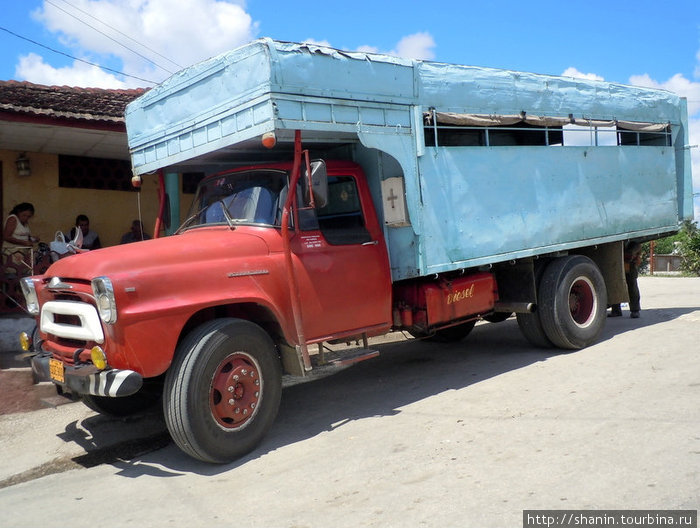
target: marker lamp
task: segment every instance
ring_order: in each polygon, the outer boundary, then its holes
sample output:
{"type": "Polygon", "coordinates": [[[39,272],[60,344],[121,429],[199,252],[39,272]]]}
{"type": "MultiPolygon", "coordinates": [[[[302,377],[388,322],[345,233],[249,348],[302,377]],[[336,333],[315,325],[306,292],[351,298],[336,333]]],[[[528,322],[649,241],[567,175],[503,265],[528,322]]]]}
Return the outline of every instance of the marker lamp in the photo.
{"type": "Polygon", "coordinates": [[[25,332],[21,332],[19,336],[19,339],[22,350],[26,352],[30,351],[32,344],[32,340],[30,336],[25,332]]]}
{"type": "Polygon", "coordinates": [[[91,359],[93,363],[98,369],[103,370],[107,367],[107,361],[106,356],[103,350],[98,346],[96,346],[91,349],[91,359]]]}

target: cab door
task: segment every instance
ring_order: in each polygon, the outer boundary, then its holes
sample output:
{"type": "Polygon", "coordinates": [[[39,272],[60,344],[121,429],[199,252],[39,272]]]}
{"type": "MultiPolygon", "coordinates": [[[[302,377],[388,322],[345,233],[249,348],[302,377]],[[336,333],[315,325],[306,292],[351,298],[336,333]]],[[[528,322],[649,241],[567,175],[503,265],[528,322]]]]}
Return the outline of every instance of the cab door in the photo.
{"type": "Polygon", "coordinates": [[[348,171],[344,174],[335,173],[329,167],[328,190],[328,204],[315,211],[317,224],[305,229],[298,229],[292,241],[292,251],[296,260],[295,267],[300,291],[304,329],[307,340],[325,340],[367,332],[383,333],[391,327],[391,279],[387,250],[371,199],[362,175],[348,171]]]}

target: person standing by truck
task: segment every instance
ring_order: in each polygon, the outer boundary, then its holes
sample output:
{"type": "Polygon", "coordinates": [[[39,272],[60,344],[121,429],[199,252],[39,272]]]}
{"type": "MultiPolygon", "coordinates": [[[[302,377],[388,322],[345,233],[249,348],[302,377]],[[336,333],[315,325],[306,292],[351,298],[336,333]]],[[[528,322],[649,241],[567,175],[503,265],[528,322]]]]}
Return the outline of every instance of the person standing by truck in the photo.
{"type": "MultiPolygon", "coordinates": [[[[641,265],[641,244],[636,241],[630,241],[625,245],[624,254],[624,264],[625,276],[629,298],[630,318],[639,318],[641,309],[640,304],[640,294],[637,282],[639,266],[641,265]]],[[[614,304],[608,317],[617,317],[622,316],[621,304],[614,304]]]]}

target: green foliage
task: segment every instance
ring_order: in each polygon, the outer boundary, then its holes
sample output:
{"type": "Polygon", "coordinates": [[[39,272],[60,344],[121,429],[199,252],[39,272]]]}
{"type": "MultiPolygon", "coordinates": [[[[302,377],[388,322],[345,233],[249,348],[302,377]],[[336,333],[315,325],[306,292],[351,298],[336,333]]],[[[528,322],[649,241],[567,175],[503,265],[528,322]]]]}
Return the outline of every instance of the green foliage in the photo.
{"type": "Polygon", "coordinates": [[[654,250],[655,254],[661,255],[665,255],[672,254],[675,248],[674,242],[680,242],[683,237],[682,231],[677,234],[672,236],[659,239],[655,241],[655,246],[654,250]]]}
{"type": "Polygon", "coordinates": [[[681,269],[686,272],[700,277],[700,231],[696,222],[692,221],[685,221],[679,235],[682,235],[680,246],[680,253],[682,257],[681,264],[681,269]]]}
{"type": "MultiPolygon", "coordinates": [[[[657,255],[666,255],[676,253],[681,254],[681,270],[686,273],[694,275],[700,276],[700,230],[696,222],[685,220],[680,231],[675,235],[654,241],[654,253],[657,255]]],[[[650,242],[643,243],[642,257],[643,261],[641,268],[644,268],[648,264],[650,253],[650,242]]]]}

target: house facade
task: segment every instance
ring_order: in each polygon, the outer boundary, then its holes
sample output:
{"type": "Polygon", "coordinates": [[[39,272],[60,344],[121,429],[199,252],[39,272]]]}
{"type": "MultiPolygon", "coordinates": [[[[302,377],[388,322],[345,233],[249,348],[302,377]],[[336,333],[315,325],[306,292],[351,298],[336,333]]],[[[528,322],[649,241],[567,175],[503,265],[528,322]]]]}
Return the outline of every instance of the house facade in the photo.
{"type": "MultiPolygon", "coordinates": [[[[90,228],[98,233],[103,246],[116,245],[135,219],[141,219],[146,233],[152,236],[158,213],[158,175],[146,175],[137,190],[131,183],[132,174],[124,120],[125,106],[146,90],[112,90],[38,85],[26,82],[0,81],[0,199],[3,226],[10,211],[17,203],[28,202],[34,204],[35,214],[29,221],[32,235],[47,243],[53,240],[57,231],[68,232],[75,223],[77,214],[86,214],[90,220],[90,228]]],[[[174,217],[170,230],[177,226],[180,214],[179,203],[188,203],[192,196],[183,195],[180,175],[169,175],[174,217]],[[177,195],[173,197],[172,176],[177,178],[175,187],[177,195]]],[[[16,290],[15,277],[0,268],[3,291],[12,293],[16,290]]],[[[0,311],[13,308],[12,303],[0,303],[0,311]]]]}
{"type": "Polygon", "coordinates": [[[108,90],[34,85],[26,82],[0,81],[0,187],[3,222],[15,204],[29,201],[35,206],[35,215],[30,221],[32,234],[47,242],[53,239],[56,231],[69,231],[79,213],[90,217],[91,228],[98,232],[103,245],[119,244],[121,235],[128,230],[133,220],[141,216],[146,231],[152,234],[158,209],[156,177],[145,178],[139,191],[131,186],[131,169],[123,116],[126,105],[145,90],[108,90]]]}

